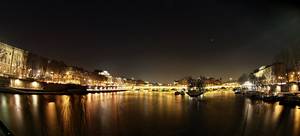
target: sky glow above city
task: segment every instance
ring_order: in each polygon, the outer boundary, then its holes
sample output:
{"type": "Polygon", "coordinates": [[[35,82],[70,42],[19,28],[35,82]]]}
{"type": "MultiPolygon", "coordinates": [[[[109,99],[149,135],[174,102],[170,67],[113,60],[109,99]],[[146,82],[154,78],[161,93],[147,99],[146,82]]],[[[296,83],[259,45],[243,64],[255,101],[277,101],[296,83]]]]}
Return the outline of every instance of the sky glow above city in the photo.
{"type": "Polygon", "coordinates": [[[1,2],[0,17],[0,37],[1,41],[50,58],[64,61],[68,64],[82,67],[90,70],[97,69],[104,69],[117,76],[133,77],[150,81],[168,82],[188,76],[204,75],[218,78],[220,77],[226,80],[232,77],[236,79],[243,73],[248,73],[259,66],[271,63],[275,55],[285,46],[299,44],[300,21],[298,17],[300,13],[298,3],[293,1],[243,0],[223,0],[201,0],[197,1],[187,0],[183,1],[169,0],[157,1],[153,0],[137,1],[128,1],[82,2],[56,0],[52,1],[18,3],[8,2],[1,2]]]}

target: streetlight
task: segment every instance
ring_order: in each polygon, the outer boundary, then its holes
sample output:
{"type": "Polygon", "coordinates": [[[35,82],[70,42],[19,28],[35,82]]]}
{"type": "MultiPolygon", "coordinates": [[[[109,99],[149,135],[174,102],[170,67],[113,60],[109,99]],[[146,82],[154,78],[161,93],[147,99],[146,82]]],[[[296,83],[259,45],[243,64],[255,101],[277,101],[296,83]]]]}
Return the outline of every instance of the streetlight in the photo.
{"type": "Polygon", "coordinates": [[[283,77],[279,76],[278,78],[281,84],[282,84],[282,81],[283,77]]]}

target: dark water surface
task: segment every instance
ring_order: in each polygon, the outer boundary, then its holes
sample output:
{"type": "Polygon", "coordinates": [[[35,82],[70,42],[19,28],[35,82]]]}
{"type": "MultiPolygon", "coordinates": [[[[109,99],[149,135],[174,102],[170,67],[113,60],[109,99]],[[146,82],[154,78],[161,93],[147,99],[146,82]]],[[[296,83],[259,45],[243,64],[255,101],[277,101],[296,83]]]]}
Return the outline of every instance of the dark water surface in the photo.
{"type": "Polygon", "coordinates": [[[188,135],[218,136],[233,135],[257,136],[280,135],[300,135],[300,110],[298,107],[292,108],[282,106],[277,103],[273,104],[269,104],[259,101],[251,101],[240,96],[236,96],[229,92],[216,92],[207,94],[199,100],[190,99],[188,96],[174,96],[173,93],[146,93],[125,92],[121,93],[107,93],[99,94],[60,96],[38,95],[24,95],[0,94],[0,118],[15,135],[20,136],[28,136],[41,135],[58,136],[62,135],[69,136],[83,135],[98,136],[104,135],[109,136],[119,135],[124,136],[165,136],[188,135]]]}

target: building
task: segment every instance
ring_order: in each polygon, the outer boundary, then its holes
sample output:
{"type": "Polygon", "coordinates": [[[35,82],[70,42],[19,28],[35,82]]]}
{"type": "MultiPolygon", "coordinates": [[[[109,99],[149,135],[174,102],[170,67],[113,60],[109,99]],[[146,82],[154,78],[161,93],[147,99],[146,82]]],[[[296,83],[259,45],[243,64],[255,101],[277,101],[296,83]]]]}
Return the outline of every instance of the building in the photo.
{"type": "Polygon", "coordinates": [[[253,74],[259,81],[261,85],[259,88],[261,89],[259,90],[265,90],[273,92],[295,92],[299,91],[300,71],[297,71],[296,68],[295,68],[288,70],[285,64],[281,63],[274,63],[274,64],[266,66],[263,66],[256,70],[255,71],[253,74]]]}
{"type": "Polygon", "coordinates": [[[26,60],[28,55],[27,51],[11,46],[7,44],[3,43],[0,42],[0,74],[3,76],[9,76],[20,77],[24,77],[26,73],[26,60]]]}
{"type": "Polygon", "coordinates": [[[112,85],[113,83],[113,78],[108,71],[102,70],[100,71],[98,71],[98,75],[105,76],[107,79],[107,83],[105,84],[109,85],[112,85]]]}
{"type": "Polygon", "coordinates": [[[113,78],[113,81],[115,85],[119,86],[120,85],[124,85],[126,80],[125,78],[118,77],[114,77],[116,78],[113,78]]]}
{"type": "Polygon", "coordinates": [[[262,66],[258,69],[253,72],[253,75],[257,78],[264,81],[262,82],[265,84],[273,84],[277,83],[284,82],[285,76],[285,72],[284,65],[281,63],[275,63],[270,65],[264,66],[262,66]]]}
{"type": "Polygon", "coordinates": [[[221,79],[211,78],[213,77],[209,77],[205,79],[204,82],[206,85],[207,86],[221,85],[222,84],[222,80],[221,79]]]}
{"type": "Polygon", "coordinates": [[[64,81],[64,83],[71,84],[78,84],[82,85],[89,84],[86,82],[92,82],[92,80],[86,78],[88,77],[87,71],[84,70],[84,69],[76,67],[67,67],[63,77],[64,81]]]}
{"type": "Polygon", "coordinates": [[[90,72],[82,68],[67,65],[62,61],[53,60],[33,53],[30,53],[24,50],[0,42],[0,76],[7,77],[27,79],[35,79],[36,81],[52,83],[72,84],[89,85],[98,85],[96,86],[102,85],[102,86],[106,85],[110,85],[110,86],[115,84],[120,85],[124,84],[125,80],[121,78],[113,78],[108,71],[98,71],[90,72]]]}

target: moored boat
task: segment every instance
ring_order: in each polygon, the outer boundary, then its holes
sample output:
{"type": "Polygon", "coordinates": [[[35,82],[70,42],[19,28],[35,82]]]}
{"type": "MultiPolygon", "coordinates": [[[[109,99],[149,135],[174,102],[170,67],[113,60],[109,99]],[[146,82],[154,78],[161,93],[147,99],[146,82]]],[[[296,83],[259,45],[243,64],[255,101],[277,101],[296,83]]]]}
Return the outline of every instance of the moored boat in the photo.
{"type": "Polygon", "coordinates": [[[300,97],[294,94],[285,94],[280,101],[281,106],[282,105],[286,105],[293,106],[300,105],[300,97]]]}
{"type": "Polygon", "coordinates": [[[190,91],[186,93],[191,97],[197,97],[202,95],[203,93],[204,95],[204,92],[198,91],[192,92],[194,91],[190,91]]]}
{"type": "Polygon", "coordinates": [[[203,78],[201,77],[198,79],[194,79],[190,78],[188,81],[189,85],[188,84],[188,89],[187,94],[191,97],[198,97],[202,95],[203,94],[204,94],[205,87],[203,78]]]}
{"type": "Polygon", "coordinates": [[[177,91],[176,90],[175,95],[185,95],[185,92],[183,91],[177,91]]]}
{"type": "Polygon", "coordinates": [[[279,101],[279,97],[275,95],[264,95],[263,98],[264,103],[265,102],[274,103],[279,101]]]}

